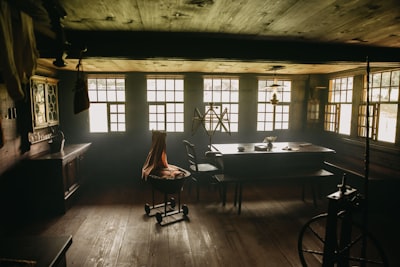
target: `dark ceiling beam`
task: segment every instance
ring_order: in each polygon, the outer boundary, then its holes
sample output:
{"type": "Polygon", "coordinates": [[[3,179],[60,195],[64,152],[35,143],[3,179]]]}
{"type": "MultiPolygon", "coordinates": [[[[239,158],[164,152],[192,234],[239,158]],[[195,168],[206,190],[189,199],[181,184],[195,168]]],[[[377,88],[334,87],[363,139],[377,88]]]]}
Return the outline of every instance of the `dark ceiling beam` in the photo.
{"type": "MultiPolygon", "coordinates": [[[[246,36],[194,33],[149,32],[99,31],[65,31],[67,39],[71,44],[71,50],[68,54],[72,58],[77,58],[81,49],[88,48],[85,57],[107,57],[133,59],[149,59],[162,58],[198,60],[217,59],[251,61],[284,61],[315,64],[333,62],[365,62],[367,56],[371,62],[400,62],[400,48],[376,47],[358,44],[319,43],[315,42],[272,39],[264,39],[253,36],[246,36]]],[[[46,55],[46,51],[51,51],[51,48],[42,48],[41,57],[50,57],[54,55],[46,55]]]]}

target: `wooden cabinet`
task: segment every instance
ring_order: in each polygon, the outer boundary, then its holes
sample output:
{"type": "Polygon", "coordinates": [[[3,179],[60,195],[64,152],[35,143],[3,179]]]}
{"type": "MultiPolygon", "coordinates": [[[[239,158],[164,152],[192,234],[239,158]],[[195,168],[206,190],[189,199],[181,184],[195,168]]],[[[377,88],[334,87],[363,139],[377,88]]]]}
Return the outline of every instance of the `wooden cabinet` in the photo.
{"type": "Polygon", "coordinates": [[[37,213],[46,214],[63,214],[65,212],[81,186],[84,182],[85,172],[84,160],[91,143],[85,143],[83,144],[74,144],[65,146],[63,151],[55,153],[50,153],[33,157],[26,160],[27,168],[27,177],[31,190],[31,201],[33,206],[33,210],[37,213]]]}

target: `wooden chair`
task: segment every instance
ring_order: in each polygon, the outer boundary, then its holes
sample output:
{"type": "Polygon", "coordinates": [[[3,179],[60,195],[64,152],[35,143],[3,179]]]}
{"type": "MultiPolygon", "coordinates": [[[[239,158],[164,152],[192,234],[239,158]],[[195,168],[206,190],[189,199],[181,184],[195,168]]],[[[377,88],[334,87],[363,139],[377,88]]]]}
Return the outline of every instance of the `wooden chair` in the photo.
{"type": "MultiPolygon", "coordinates": [[[[197,199],[199,201],[200,189],[200,184],[214,184],[218,182],[213,175],[221,173],[221,170],[213,164],[206,162],[200,162],[197,157],[196,152],[195,145],[187,140],[183,140],[183,142],[186,152],[189,167],[191,174],[191,181],[196,183],[197,199]]],[[[191,183],[189,186],[189,194],[191,191],[191,183]]]]}

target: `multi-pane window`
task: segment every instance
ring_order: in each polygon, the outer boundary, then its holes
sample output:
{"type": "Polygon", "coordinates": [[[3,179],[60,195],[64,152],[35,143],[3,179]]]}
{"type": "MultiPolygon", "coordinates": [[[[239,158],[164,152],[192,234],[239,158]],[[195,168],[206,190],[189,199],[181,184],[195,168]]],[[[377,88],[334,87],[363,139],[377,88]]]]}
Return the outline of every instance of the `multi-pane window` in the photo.
{"type": "Polygon", "coordinates": [[[276,80],[269,79],[265,80],[258,80],[258,93],[257,116],[257,131],[269,131],[285,129],[289,129],[289,115],[291,96],[291,81],[287,80],[276,80]],[[276,97],[277,103],[271,103],[275,97],[276,97]]]}
{"type": "Polygon", "coordinates": [[[218,122],[218,118],[217,117],[229,120],[230,132],[238,132],[239,114],[239,79],[231,77],[206,77],[204,80],[203,99],[205,104],[205,126],[208,131],[226,131],[218,122]],[[212,108],[214,112],[209,112],[211,107],[210,103],[212,103],[212,108]],[[213,127],[219,128],[217,130],[213,127]]]}
{"type": "Polygon", "coordinates": [[[147,98],[149,110],[149,130],[158,130],[170,132],[184,132],[184,81],[182,77],[147,77],[147,98]]]}
{"type": "MultiPolygon", "coordinates": [[[[395,143],[397,122],[398,104],[399,106],[400,69],[391,71],[371,73],[369,81],[369,98],[370,102],[369,109],[369,137],[374,140],[395,143]]],[[[359,106],[358,125],[358,135],[366,138],[366,110],[367,90],[364,88],[363,99],[364,103],[359,106]]]]}
{"type": "Polygon", "coordinates": [[[329,131],[341,134],[350,135],[352,111],[353,84],[353,77],[341,77],[341,78],[330,79],[328,102],[325,107],[325,114],[324,127],[325,131],[329,131]]]}
{"type": "Polygon", "coordinates": [[[125,109],[125,77],[121,76],[89,76],[87,80],[88,86],[88,91],[90,103],[89,113],[90,127],[90,132],[123,132],[126,130],[125,109]]]}

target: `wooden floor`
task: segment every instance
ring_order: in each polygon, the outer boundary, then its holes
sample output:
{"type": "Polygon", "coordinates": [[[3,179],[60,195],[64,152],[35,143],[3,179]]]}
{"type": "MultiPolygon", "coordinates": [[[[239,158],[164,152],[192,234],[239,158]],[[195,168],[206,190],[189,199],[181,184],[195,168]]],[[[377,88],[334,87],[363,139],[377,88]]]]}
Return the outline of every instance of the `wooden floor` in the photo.
{"type": "MultiPolygon", "coordinates": [[[[151,186],[143,183],[129,183],[109,184],[104,183],[97,185],[88,185],[79,198],[64,216],[10,224],[6,235],[37,235],[44,236],[73,235],[73,243],[67,253],[67,266],[162,266],[166,267],[189,266],[239,266],[286,266],[300,266],[297,250],[297,239],[301,226],[310,218],[326,210],[326,201],[323,197],[315,209],[311,200],[301,201],[301,190],[298,186],[264,185],[249,186],[245,188],[242,214],[238,215],[230,200],[232,199],[231,189],[226,207],[222,207],[219,201],[218,191],[212,188],[203,190],[200,201],[195,201],[194,194],[190,197],[185,187],[182,193],[182,199],[189,207],[189,220],[172,223],[163,227],[157,224],[155,217],[148,217],[144,210],[144,203],[151,202],[151,186]]],[[[380,217],[370,225],[377,230],[376,234],[382,241],[393,266],[400,266],[395,254],[399,248],[390,247],[398,241],[399,231],[390,219],[380,217]]],[[[174,217],[164,218],[163,223],[182,218],[182,213],[174,217]]],[[[161,195],[157,195],[157,199],[161,200],[161,195]]]]}

